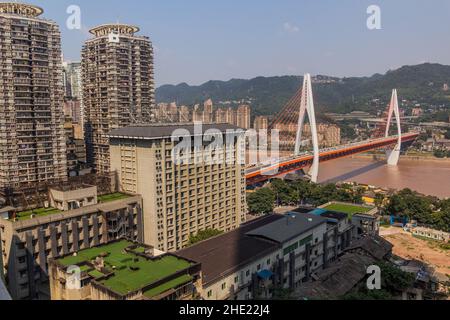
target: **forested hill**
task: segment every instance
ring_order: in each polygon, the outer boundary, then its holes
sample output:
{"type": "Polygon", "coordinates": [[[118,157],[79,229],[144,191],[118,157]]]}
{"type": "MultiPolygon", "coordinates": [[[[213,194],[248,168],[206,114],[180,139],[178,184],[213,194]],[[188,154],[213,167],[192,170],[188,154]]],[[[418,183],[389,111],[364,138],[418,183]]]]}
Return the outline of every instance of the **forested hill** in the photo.
{"type": "MultiPolygon", "coordinates": [[[[315,77],[314,89],[317,108],[323,112],[338,112],[343,113],[357,110],[374,111],[373,99],[379,99],[383,101],[380,105],[388,101],[393,87],[398,89],[400,98],[427,104],[445,104],[450,105],[450,92],[443,89],[445,84],[450,85],[450,66],[429,63],[413,66],[405,66],[382,75],[376,74],[370,77],[336,78],[337,77],[319,76],[315,77]]],[[[275,114],[290,99],[302,84],[302,76],[280,76],[278,77],[258,77],[250,80],[234,79],[227,81],[209,81],[199,86],[190,86],[185,83],[177,85],[165,85],[158,88],[156,94],[157,102],[176,102],[180,104],[192,105],[210,98],[217,103],[221,101],[252,101],[253,110],[255,114],[275,114]]]]}

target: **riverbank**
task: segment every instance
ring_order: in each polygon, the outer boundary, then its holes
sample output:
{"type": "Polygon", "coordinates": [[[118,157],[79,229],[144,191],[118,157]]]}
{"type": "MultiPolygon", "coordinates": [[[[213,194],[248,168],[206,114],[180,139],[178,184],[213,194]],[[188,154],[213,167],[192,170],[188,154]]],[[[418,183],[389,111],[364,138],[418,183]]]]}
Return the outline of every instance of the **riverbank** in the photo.
{"type": "MultiPolygon", "coordinates": [[[[402,155],[400,160],[415,161],[430,161],[439,163],[443,163],[450,164],[450,158],[439,158],[432,156],[428,156],[406,155],[402,155]]],[[[361,159],[377,161],[382,161],[386,160],[386,156],[383,154],[359,154],[351,156],[352,159],[361,159]]]]}

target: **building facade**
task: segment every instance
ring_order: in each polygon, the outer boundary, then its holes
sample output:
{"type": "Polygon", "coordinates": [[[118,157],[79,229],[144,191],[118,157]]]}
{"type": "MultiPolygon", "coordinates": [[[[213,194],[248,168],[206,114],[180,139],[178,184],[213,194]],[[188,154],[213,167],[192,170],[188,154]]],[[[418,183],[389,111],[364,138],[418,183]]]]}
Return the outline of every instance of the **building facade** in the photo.
{"type": "Polygon", "coordinates": [[[66,122],[65,125],[66,140],[67,146],[67,164],[68,172],[69,176],[77,176],[81,170],[86,168],[86,164],[87,160],[86,155],[86,148],[84,139],[79,139],[79,131],[77,134],[76,130],[81,128],[81,127],[70,122],[66,122]]]}
{"type": "Polygon", "coordinates": [[[135,240],[142,240],[142,231],[139,227],[141,222],[142,212],[142,200],[140,196],[104,197],[99,197],[99,203],[95,198],[97,192],[92,192],[91,187],[81,189],[61,188],[52,191],[48,202],[56,207],[39,208],[21,211],[13,207],[8,212],[4,212],[0,218],[0,229],[3,263],[3,267],[12,299],[49,299],[48,274],[48,258],[56,258],[70,254],[124,237],[135,240]],[[72,209],[64,211],[65,207],[72,209]]]}
{"type": "Polygon", "coordinates": [[[0,279],[0,301],[12,300],[10,295],[6,288],[6,287],[4,283],[4,279],[1,276],[0,279]]]}
{"type": "Polygon", "coordinates": [[[0,158],[0,188],[15,188],[25,184],[52,181],[65,180],[67,176],[66,157],[66,147],[64,129],[63,97],[64,97],[61,55],[60,31],[56,23],[39,17],[44,11],[36,6],[17,3],[0,3],[0,158]]]}
{"type": "Polygon", "coordinates": [[[202,298],[206,300],[238,300],[271,299],[275,298],[278,290],[283,289],[294,291],[304,283],[310,280],[313,274],[326,267],[335,260],[348,244],[338,244],[339,235],[343,234],[349,230],[348,223],[342,222],[338,223],[333,219],[309,213],[292,212],[286,215],[270,215],[250,222],[233,231],[205,241],[177,252],[180,256],[197,261],[202,264],[202,298]]]}
{"type": "Polygon", "coordinates": [[[246,188],[245,177],[245,165],[241,159],[244,148],[242,133],[214,151],[217,156],[223,156],[222,160],[214,163],[201,160],[213,151],[207,142],[202,142],[204,131],[216,128],[226,142],[226,130],[236,130],[236,127],[229,125],[203,125],[203,131],[195,134],[195,140],[200,138],[200,144],[194,153],[194,125],[188,125],[162,125],[131,127],[115,130],[109,135],[111,147],[111,169],[117,172],[118,184],[123,191],[141,194],[144,200],[144,234],[145,244],[153,246],[158,249],[169,252],[181,249],[188,244],[190,236],[208,228],[229,231],[238,227],[245,219],[247,210],[245,192],[246,188]],[[191,141],[192,149],[183,163],[176,163],[171,155],[176,153],[178,142],[171,138],[180,129],[184,135],[183,141],[191,141]]]}
{"type": "Polygon", "coordinates": [[[267,130],[269,126],[268,118],[264,116],[259,116],[255,118],[254,125],[254,129],[258,131],[259,130],[267,130]]]}
{"type": "Polygon", "coordinates": [[[243,105],[239,106],[236,112],[236,125],[241,128],[244,129],[250,129],[251,127],[251,107],[248,105],[243,105]]]}
{"type": "Polygon", "coordinates": [[[101,25],[89,31],[95,36],[85,42],[82,51],[82,60],[84,119],[88,162],[93,165],[98,173],[109,173],[110,166],[109,159],[109,143],[106,135],[109,131],[135,123],[148,123],[151,119],[151,110],[155,103],[154,94],[153,51],[152,45],[148,37],[135,35],[140,29],[133,26],[119,24],[101,25]]]}
{"type": "Polygon", "coordinates": [[[187,123],[191,122],[190,110],[189,109],[187,106],[181,106],[179,109],[178,114],[179,112],[179,122],[182,123],[187,123]]]}
{"type": "Polygon", "coordinates": [[[64,102],[64,113],[65,117],[69,119],[74,123],[82,125],[83,121],[82,119],[83,117],[83,113],[82,106],[79,100],[75,100],[67,99],[64,102]]]}
{"type": "Polygon", "coordinates": [[[64,72],[64,81],[65,97],[81,101],[82,99],[82,70],[80,62],[63,62],[64,72]]]}
{"type": "Polygon", "coordinates": [[[213,118],[214,110],[213,103],[211,99],[209,99],[204,102],[203,113],[203,122],[206,123],[212,123],[214,119],[213,118]]]}

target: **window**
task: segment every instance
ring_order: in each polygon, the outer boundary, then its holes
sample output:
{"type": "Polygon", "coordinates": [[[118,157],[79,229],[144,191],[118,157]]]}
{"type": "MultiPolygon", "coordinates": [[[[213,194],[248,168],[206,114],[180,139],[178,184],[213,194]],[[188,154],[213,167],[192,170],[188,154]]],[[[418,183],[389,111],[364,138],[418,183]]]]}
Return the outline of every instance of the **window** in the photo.
{"type": "Polygon", "coordinates": [[[234,280],[234,283],[238,283],[239,279],[239,278],[237,275],[234,280]]]}
{"type": "Polygon", "coordinates": [[[225,290],[226,288],[226,283],[223,283],[222,286],[222,290],[225,290]]]}
{"type": "Polygon", "coordinates": [[[306,244],[311,242],[313,238],[312,234],[311,236],[305,238],[301,240],[300,239],[299,245],[300,247],[306,244]]]}
{"type": "Polygon", "coordinates": [[[212,295],[212,290],[209,290],[207,294],[207,295],[209,299],[212,295]]]}
{"type": "Polygon", "coordinates": [[[268,267],[269,265],[270,267],[271,261],[271,259],[268,259],[266,263],[268,267]]]}
{"type": "Polygon", "coordinates": [[[260,263],[257,267],[257,270],[260,271],[261,270],[261,266],[260,263]]]}
{"type": "Polygon", "coordinates": [[[247,278],[250,274],[250,270],[247,270],[246,273],[247,278]]]}
{"type": "Polygon", "coordinates": [[[299,244],[298,242],[297,242],[292,245],[284,249],[284,255],[288,255],[290,253],[294,251],[298,248],[299,244]]]}

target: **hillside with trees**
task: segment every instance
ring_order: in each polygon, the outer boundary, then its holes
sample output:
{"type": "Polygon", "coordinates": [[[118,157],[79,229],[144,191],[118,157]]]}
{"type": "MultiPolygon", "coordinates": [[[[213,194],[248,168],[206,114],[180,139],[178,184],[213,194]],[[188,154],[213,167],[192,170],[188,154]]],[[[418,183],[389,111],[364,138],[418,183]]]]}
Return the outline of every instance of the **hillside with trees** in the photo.
{"type": "MultiPolygon", "coordinates": [[[[419,103],[443,105],[450,106],[450,91],[443,90],[445,84],[450,85],[450,66],[426,63],[419,65],[402,67],[396,70],[388,71],[385,75],[378,74],[368,77],[339,78],[324,76],[317,76],[314,85],[315,98],[319,112],[330,112],[345,113],[357,110],[376,112],[372,101],[377,99],[381,101],[380,106],[388,102],[392,89],[397,87],[401,99],[405,99],[419,103]]],[[[177,85],[163,85],[156,90],[157,102],[176,102],[180,104],[191,105],[202,102],[209,98],[216,102],[223,101],[251,101],[255,114],[266,115],[271,115],[279,111],[301,86],[303,79],[299,76],[282,76],[278,77],[258,77],[250,80],[234,79],[227,81],[210,81],[198,86],[190,86],[185,83],[177,85]]]]}

